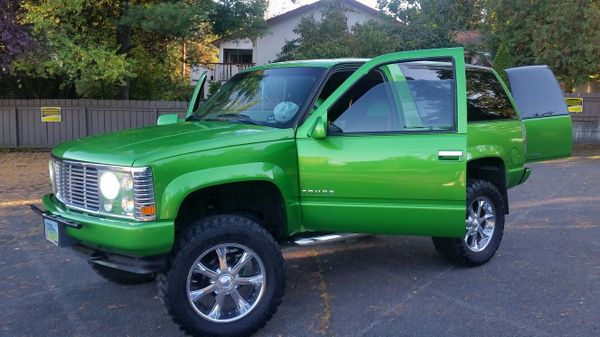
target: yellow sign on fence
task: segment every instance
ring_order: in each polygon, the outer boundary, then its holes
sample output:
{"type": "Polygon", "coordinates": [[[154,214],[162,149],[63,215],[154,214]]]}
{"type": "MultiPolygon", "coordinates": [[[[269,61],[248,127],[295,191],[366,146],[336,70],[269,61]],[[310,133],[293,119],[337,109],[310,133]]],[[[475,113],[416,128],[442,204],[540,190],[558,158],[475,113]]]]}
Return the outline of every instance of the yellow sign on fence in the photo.
{"type": "Polygon", "coordinates": [[[566,102],[570,113],[579,113],[583,112],[583,98],[566,98],[566,102]]]}
{"type": "Polygon", "coordinates": [[[61,107],[41,107],[41,118],[42,122],[61,122],[61,107]]]}

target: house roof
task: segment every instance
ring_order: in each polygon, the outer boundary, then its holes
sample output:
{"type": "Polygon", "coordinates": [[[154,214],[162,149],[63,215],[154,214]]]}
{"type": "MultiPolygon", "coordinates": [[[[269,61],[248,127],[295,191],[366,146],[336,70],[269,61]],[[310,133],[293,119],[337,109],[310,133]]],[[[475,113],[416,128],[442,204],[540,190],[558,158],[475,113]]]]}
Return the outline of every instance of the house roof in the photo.
{"type": "Polygon", "coordinates": [[[466,30],[464,31],[457,31],[453,33],[453,39],[454,41],[464,45],[481,44],[483,41],[483,37],[481,32],[476,30],[466,30]]]}
{"type": "MultiPolygon", "coordinates": [[[[273,24],[287,19],[294,16],[301,15],[307,13],[325,3],[331,0],[320,0],[311,4],[305,5],[292,10],[273,17],[267,20],[266,19],[267,24],[273,24]]],[[[381,15],[381,12],[356,0],[337,0],[342,3],[373,15],[377,16],[381,15]]]]}
{"type": "MultiPolygon", "coordinates": [[[[311,4],[305,5],[292,10],[273,17],[266,20],[266,25],[272,25],[279,22],[283,21],[296,16],[305,14],[332,0],[320,0],[311,4]]],[[[342,3],[361,11],[368,13],[374,16],[379,16],[383,15],[381,12],[356,0],[337,0],[342,3]]],[[[211,42],[215,45],[217,45],[221,42],[230,39],[227,35],[211,42]]]]}

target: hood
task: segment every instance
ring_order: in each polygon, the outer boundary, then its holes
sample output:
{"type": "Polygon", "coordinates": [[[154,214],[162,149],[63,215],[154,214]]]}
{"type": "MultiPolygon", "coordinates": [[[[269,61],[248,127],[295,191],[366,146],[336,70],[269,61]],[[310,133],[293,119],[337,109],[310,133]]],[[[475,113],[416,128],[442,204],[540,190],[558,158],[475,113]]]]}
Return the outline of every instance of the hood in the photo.
{"type": "Polygon", "coordinates": [[[52,152],[54,156],[65,159],[121,166],[144,166],[156,160],[194,152],[245,144],[275,141],[293,138],[293,129],[280,129],[263,126],[221,122],[184,122],[175,124],[132,129],[83,138],[61,144],[55,147],[52,152]]]}

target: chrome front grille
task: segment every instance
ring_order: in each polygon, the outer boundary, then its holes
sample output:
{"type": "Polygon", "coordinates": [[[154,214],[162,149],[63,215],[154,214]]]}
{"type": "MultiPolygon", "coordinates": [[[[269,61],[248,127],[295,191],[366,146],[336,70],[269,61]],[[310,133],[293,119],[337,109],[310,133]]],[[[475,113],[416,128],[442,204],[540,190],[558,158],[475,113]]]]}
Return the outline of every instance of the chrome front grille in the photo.
{"type": "Polygon", "coordinates": [[[55,160],[54,164],[55,172],[55,187],[56,197],[65,204],[69,206],[91,211],[98,212],[100,208],[98,184],[98,169],[92,166],[84,165],[78,163],[55,160]]]}
{"type": "Polygon", "coordinates": [[[152,170],[148,167],[123,167],[64,160],[53,158],[51,173],[54,182],[53,189],[55,196],[69,208],[120,218],[133,219],[144,221],[154,221],[156,217],[156,211],[154,190],[152,170]],[[116,198],[109,199],[101,195],[99,177],[109,173],[119,177],[119,193],[116,198]],[[123,207],[133,200],[133,211],[125,211],[123,207]],[[132,183],[131,187],[127,182],[132,183]]]}

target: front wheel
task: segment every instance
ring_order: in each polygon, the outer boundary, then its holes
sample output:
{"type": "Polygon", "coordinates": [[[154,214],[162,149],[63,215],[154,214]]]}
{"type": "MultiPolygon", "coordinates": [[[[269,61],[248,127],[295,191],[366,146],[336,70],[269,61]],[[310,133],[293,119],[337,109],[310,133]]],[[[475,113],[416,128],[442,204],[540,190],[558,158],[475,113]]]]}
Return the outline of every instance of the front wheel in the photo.
{"type": "Polygon", "coordinates": [[[263,326],[272,317],[281,301],[284,290],[284,277],[283,258],[278,245],[269,233],[257,223],[244,217],[233,215],[220,215],[203,219],[192,225],[188,231],[178,239],[177,247],[172,258],[170,270],[158,276],[158,287],[160,296],[175,323],[185,332],[192,335],[211,336],[243,336],[251,334],[263,326]]]}
{"type": "Polygon", "coordinates": [[[475,266],[483,264],[487,262],[493,257],[499,246],[503,235],[505,208],[502,196],[498,190],[492,183],[482,180],[472,180],[468,182],[467,191],[467,199],[466,232],[464,238],[444,238],[434,237],[433,241],[437,251],[453,262],[458,264],[475,266]]]}

